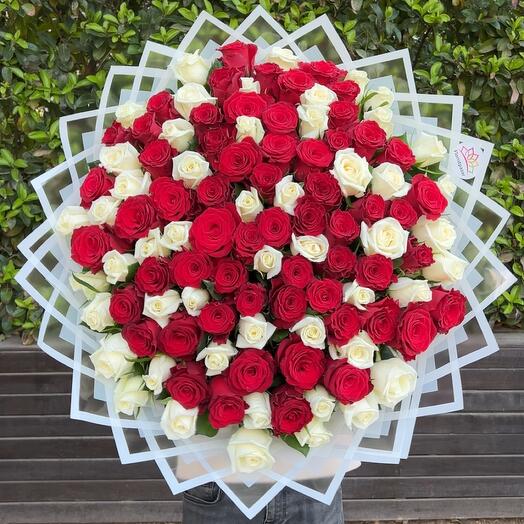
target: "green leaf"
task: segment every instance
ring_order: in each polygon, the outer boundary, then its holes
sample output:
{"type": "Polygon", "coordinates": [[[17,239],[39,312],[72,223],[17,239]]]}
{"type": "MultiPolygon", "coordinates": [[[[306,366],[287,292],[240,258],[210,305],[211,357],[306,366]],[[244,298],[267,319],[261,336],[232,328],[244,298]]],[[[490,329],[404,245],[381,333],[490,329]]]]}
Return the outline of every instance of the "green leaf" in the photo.
{"type": "Polygon", "coordinates": [[[208,437],[212,437],[219,433],[217,429],[213,428],[209,422],[208,414],[207,412],[202,414],[198,415],[196,423],[196,434],[203,435],[208,437]]]}
{"type": "Polygon", "coordinates": [[[301,446],[296,436],[294,435],[281,435],[281,440],[290,447],[294,449],[299,452],[306,457],[307,457],[310,449],[308,445],[301,446]]]}
{"type": "Polygon", "coordinates": [[[79,284],[85,287],[91,291],[95,293],[99,293],[99,291],[95,288],[86,282],[77,277],[73,272],[72,274],[72,278],[79,284]]]}

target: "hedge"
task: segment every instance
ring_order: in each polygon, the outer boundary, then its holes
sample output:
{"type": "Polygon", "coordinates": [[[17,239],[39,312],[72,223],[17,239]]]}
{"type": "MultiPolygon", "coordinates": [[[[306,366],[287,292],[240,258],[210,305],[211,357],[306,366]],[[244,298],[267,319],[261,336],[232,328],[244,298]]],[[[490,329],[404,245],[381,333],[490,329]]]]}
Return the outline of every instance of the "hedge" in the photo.
{"type": "MultiPolygon", "coordinates": [[[[147,39],[175,47],[201,11],[205,10],[234,27],[260,2],[256,0],[185,0],[175,1],[163,0],[120,2],[112,0],[0,0],[0,226],[2,230],[0,249],[0,338],[19,331],[27,344],[32,341],[39,323],[40,310],[15,282],[14,277],[23,260],[16,246],[42,219],[42,213],[30,183],[31,179],[64,159],[57,130],[59,116],[96,107],[109,66],[113,64],[136,64],[147,39]]],[[[419,92],[463,95],[465,99],[464,131],[496,144],[485,191],[512,213],[509,225],[497,241],[495,251],[519,278],[518,283],[498,300],[489,311],[492,322],[524,327],[524,184],[523,105],[524,83],[524,3],[516,0],[457,0],[442,2],[435,0],[322,0],[298,2],[290,0],[260,0],[261,4],[290,32],[325,12],[330,16],[354,57],[363,57],[406,47],[410,49],[419,92]]]]}

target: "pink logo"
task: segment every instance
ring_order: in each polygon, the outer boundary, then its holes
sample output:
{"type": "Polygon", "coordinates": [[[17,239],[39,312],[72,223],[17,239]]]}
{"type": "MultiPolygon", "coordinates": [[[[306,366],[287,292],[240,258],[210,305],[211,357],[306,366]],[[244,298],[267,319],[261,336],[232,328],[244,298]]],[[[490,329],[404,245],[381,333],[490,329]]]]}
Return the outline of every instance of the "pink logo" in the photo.
{"type": "Polygon", "coordinates": [[[475,150],[473,146],[469,147],[462,145],[458,152],[464,163],[468,174],[471,175],[473,174],[475,169],[479,164],[479,154],[475,150]]]}

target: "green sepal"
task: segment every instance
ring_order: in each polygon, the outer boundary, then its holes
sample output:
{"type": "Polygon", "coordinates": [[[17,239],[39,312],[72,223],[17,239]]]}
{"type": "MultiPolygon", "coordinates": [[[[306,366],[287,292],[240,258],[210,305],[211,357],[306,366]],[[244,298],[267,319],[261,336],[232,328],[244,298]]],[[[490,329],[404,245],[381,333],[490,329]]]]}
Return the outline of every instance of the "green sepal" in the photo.
{"type": "Polygon", "coordinates": [[[302,446],[295,435],[281,435],[281,440],[290,447],[294,449],[299,452],[307,458],[310,448],[306,445],[302,446]]]}
{"type": "Polygon", "coordinates": [[[210,437],[214,437],[218,432],[218,430],[212,427],[209,421],[208,416],[208,412],[198,415],[196,423],[196,434],[205,436],[210,437]]]}

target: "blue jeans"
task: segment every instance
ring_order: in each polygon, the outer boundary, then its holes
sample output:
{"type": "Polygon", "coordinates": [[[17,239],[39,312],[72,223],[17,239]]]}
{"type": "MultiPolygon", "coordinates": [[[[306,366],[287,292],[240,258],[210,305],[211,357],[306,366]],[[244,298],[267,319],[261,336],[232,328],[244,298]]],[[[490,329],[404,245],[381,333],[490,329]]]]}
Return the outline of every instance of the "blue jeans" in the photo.
{"type": "Polygon", "coordinates": [[[335,495],[332,504],[328,506],[322,503],[288,488],[284,488],[266,507],[251,520],[247,519],[243,514],[215,483],[209,483],[189,490],[184,493],[183,510],[183,524],[344,524],[341,491],[340,487],[335,495]]]}

